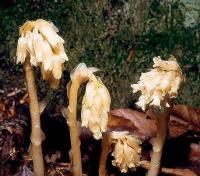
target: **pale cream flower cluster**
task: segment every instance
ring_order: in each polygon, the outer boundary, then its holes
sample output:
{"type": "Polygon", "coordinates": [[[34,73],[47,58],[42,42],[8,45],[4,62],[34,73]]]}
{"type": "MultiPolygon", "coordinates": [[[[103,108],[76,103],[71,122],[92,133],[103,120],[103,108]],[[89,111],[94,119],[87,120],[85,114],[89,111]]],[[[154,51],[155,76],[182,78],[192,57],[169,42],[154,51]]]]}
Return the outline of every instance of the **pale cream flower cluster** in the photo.
{"type": "Polygon", "coordinates": [[[105,132],[107,128],[108,116],[108,112],[110,111],[110,107],[111,99],[109,92],[102,82],[101,82],[100,78],[96,78],[93,74],[90,77],[89,82],[87,83],[85,95],[84,95],[82,103],[82,110],[81,114],[82,126],[88,127],[93,133],[94,139],[98,139],[102,138],[102,132],[105,132]]]}
{"type": "Polygon", "coordinates": [[[128,131],[120,131],[122,132],[117,131],[113,131],[111,134],[112,139],[115,144],[114,149],[112,153],[112,156],[114,156],[114,160],[112,162],[113,165],[119,168],[122,173],[126,173],[128,170],[129,169],[133,169],[139,166],[140,162],[141,150],[141,145],[140,147],[141,141],[131,135],[130,135],[128,131]]]}
{"type": "Polygon", "coordinates": [[[165,99],[168,98],[174,98],[177,96],[178,90],[184,78],[181,70],[176,60],[173,56],[171,56],[168,61],[164,61],[159,57],[155,57],[153,58],[154,66],[153,64],[154,69],[150,70],[149,72],[143,73],[142,74],[138,83],[136,84],[132,84],[131,86],[133,89],[133,93],[135,93],[139,91],[143,94],[139,97],[139,101],[136,104],[144,110],[145,110],[147,105],[152,105],[161,108],[161,105],[164,105],[165,107],[169,107],[169,105],[165,99]]]}
{"type": "Polygon", "coordinates": [[[64,44],[64,40],[56,33],[58,33],[58,29],[53,25],[53,23],[40,19],[39,19],[35,21],[28,21],[21,27],[20,28],[20,36],[21,36],[18,41],[17,52],[17,63],[24,63],[26,58],[30,57],[30,63],[34,66],[40,66],[43,79],[48,80],[51,82],[56,83],[56,81],[59,85],[59,79],[61,78],[64,65],[64,62],[69,60],[68,59],[63,44],[64,44]]]}

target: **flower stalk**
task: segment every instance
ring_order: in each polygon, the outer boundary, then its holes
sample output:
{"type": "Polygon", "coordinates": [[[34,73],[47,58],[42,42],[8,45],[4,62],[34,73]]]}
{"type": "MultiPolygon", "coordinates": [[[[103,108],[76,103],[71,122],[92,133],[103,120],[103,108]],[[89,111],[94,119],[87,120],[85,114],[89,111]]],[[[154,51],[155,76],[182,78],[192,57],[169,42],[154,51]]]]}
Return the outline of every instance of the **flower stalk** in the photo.
{"type": "Polygon", "coordinates": [[[63,44],[64,44],[64,40],[57,34],[59,31],[52,22],[49,22],[42,19],[39,19],[35,21],[28,21],[20,27],[19,34],[20,32],[20,37],[18,40],[17,50],[16,54],[17,58],[16,63],[22,63],[24,68],[27,87],[28,92],[30,100],[31,128],[32,132],[31,133],[32,153],[33,163],[34,172],[36,176],[44,176],[44,167],[41,142],[44,139],[44,135],[41,129],[40,120],[40,110],[43,110],[44,106],[40,109],[39,108],[34,74],[32,66],[40,67],[42,76],[44,80],[48,80],[51,88],[56,89],[59,87],[59,83],[62,76],[62,72],[64,68],[64,62],[68,60],[63,44]]]}
{"type": "Polygon", "coordinates": [[[155,111],[153,115],[155,116],[157,128],[157,135],[153,140],[153,151],[151,157],[150,167],[148,171],[147,176],[156,176],[159,174],[160,170],[160,166],[162,154],[163,148],[167,134],[168,130],[168,123],[170,118],[170,114],[171,114],[172,109],[171,107],[169,108],[165,108],[164,112],[159,113],[155,111]]]}
{"type": "Polygon", "coordinates": [[[112,138],[111,138],[109,133],[108,132],[103,135],[102,144],[102,150],[100,158],[99,169],[99,176],[106,176],[107,174],[106,167],[106,163],[107,159],[112,143],[112,138]]]}
{"type": "Polygon", "coordinates": [[[72,72],[70,76],[71,78],[71,82],[67,87],[67,93],[69,100],[69,104],[67,110],[63,114],[66,119],[69,126],[70,133],[71,149],[71,154],[72,170],[73,176],[80,176],[82,175],[82,171],[81,156],[80,145],[79,132],[77,124],[77,105],[78,91],[82,83],[88,81],[91,75],[97,69],[92,70],[89,70],[86,66],[85,64],[79,64],[72,72]]]}
{"type": "Polygon", "coordinates": [[[158,176],[160,169],[160,164],[162,153],[163,147],[167,133],[169,119],[172,108],[170,105],[170,100],[176,98],[178,94],[178,90],[181,84],[184,79],[181,69],[178,64],[175,57],[171,56],[167,62],[158,57],[153,58],[154,66],[153,64],[153,69],[145,73],[142,73],[139,82],[136,84],[132,84],[131,86],[133,89],[133,93],[141,91],[141,97],[140,95],[139,100],[136,104],[141,107],[144,112],[147,107],[153,108],[153,115],[157,123],[157,128],[158,130],[157,135],[153,142],[153,152],[151,158],[150,168],[146,176],[158,176]]]}
{"type": "Polygon", "coordinates": [[[80,148],[80,144],[79,133],[77,123],[77,110],[76,112],[77,106],[77,98],[78,90],[81,84],[82,83],[77,79],[72,81],[71,86],[69,92],[69,102],[68,113],[68,117],[66,117],[68,122],[70,133],[71,146],[72,160],[72,170],[73,176],[81,176],[82,174],[81,154],[80,148]]]}
{"type": "Polygon", "coordinates": [[[80,145],[79,133],[77,123],[77,105],[78,91],[81,84],[88,81],[86,88],[86,92],[83,98],[82,107],[81,117],[82,123],[81,125],[89,128],[93,132],[93,136],[97,139],[101,138],[102,134],[100,133],[106,131],[107,122],[108,118],[108,112],[110,108],[110,96],[108,91],[104,85],[102,84],[101,80],[95,77],[94,72],[98,71],[98,69],[93,67],[88,68],[84,63],[80,63],[70,74],[71,81],[69,85],[68,83],[67,89],[67,93],[69,100],[69,105],[67,111],[65,110],[63,114],[65,117],[69,126],[70,131],[71,149],[72,171],[74,176],[81,176],[82,174],[81,156],[80,145]]]}
{"type": "Polygon", "coordinates": [[[40,116],[38,102],[36,86],[35,82],[35,78],[32,66],[31,66],[29,58],[26,58],[24,63],[23,65],[26,81],[27,88],[29,96],[30,101],[30,105],[31,125],[31,131],[32,129],[31,136],[32,155],[33,163],[33,170],[35,175],[38,176],[43,176],[44,174],[44,168],[43,157],[42,148],[41,144],[43,139],[42,138],[42,132],[40,122],[40,116]]]}

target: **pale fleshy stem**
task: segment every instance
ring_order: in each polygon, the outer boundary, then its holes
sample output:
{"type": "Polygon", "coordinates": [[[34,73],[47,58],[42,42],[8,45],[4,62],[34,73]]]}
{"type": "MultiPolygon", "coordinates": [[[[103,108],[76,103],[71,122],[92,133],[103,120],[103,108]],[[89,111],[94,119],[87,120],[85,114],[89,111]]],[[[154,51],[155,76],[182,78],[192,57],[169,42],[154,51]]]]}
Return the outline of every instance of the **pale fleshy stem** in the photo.
{"type": "Polygon", "coordinates": [[[82,175],[82,171],[81,156],[80,145],[79,132],[77,124],[77,96],[79,88],[82,82],[78,79],[72,80],[69,92],[69,100],[68,113],[68,117],[65,116],[65,117],[68,122],[70,132],[71,148],[71,152],[72,156],[71,158],[72,166],[72,170],[73,176],[80,176],[82,175]]]}
{"type": "Polygon", "coordinates": [[[32,66],[31,66],[29,58],[26,58],[26,60],[23,66],[25,74],[26,82],[26,84],[29,96],[30,101],[30,105],[31,125],[31,136],[32,140],[31,141],[33,165],[33,170],[35,175],[38,176],[44,176],[44,165],[42,149],[41,142],[42,144],[42,135],[40,121],[40,115],[38,103],[37,93],[35,81],[35,78],[32,66]]]}
{"type": "Polygon", "coordinates": [[[105,133],[103,136],[102,143],[102,149],[100,158],[99,167],[99,176],[107,176],[106,165],[107,157],[109,153],[111,145],[112,145],[112,138],[111,138],[109,133],[105,133]]]}
{"type": "Polygon", "coordinates": [[[168,124],[171,112],[171,108],[167,108],[161,113],[155,113],[154,115],[156,120],[157,126],[157,136],[154,138],[153,143],[153,151],[151,157],[150,167],[147,173],[147,176],[156,176],[159,174],[160,170],[160,165],[162,154],[162,152],[165,141],[167,134],[168,128],[168,124]]]}

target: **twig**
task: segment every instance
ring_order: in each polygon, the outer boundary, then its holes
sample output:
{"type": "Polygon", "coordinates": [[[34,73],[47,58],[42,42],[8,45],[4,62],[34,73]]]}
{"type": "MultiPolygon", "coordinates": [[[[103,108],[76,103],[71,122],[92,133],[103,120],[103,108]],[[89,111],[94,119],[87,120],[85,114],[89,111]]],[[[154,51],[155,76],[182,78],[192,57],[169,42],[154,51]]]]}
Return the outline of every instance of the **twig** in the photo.
{"type": "Polygon", "coordinates": [[[7,97],[10,97],[15,96],[20,93],[27,90],[26,89],[26,88],[19,89],[15,88],[15,90],[7,94],[7,97]]]}

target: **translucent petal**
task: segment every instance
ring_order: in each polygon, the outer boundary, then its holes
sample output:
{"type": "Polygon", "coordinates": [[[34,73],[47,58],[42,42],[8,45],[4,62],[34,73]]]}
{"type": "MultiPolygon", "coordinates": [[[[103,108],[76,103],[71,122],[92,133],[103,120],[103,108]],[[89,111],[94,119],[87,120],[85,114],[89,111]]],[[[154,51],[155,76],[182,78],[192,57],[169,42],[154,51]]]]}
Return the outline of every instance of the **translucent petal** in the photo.
{"type": "Polygon", "coordinates": [[[34,27],[34,23],[32,21],[28,21],[26,22],[25,22],[23,26],[20,27],[20,35],[25,36],[27,32],[31,31],[34,27]]]}
{"type": "Polygon", "coordinates": [[[37,21],[38,23],[38,29],[41,34],[46,38],[52,47],[56,46],[58,42],[59,43],[64,43],[64,40],[60,37],[58,35],[52,26],[47,22],[43,20],[37,21]]]}
{"type": "Polygon", "coordinates": [[[107,128],[108,118],[108,112],[102,112],[101,116],[100,119],[101,117],[100,123],[100,127],[102,132],[105,132],[107,128]]]}
{"type": "Polygon", "coordinates": [[[52,72],[55,79],[60,79],[62,75],[62,69],[63,71],[62,67],[63,69],[63,64],[64,63],[60,62],[61,61],[56,58],[59,56],[53,55],[54,59],[52,72]]]}
{"type": "Polygon", "coordinates": [[[87,127],[88,127],[88,123],[91,116],[91,113],[89,109],[85,108],[82,107],[81,116],[81,120],[82,124],[80,125],[87,127]]]}
{"type": "Polygon", "coordinates": [[[50,45],[49,46],[48,42],[44,41],[41,46],[42,54],[43,52],[42,56],[43,54],[43,59],[44,69],[45,71],[50,70],[51,72],[53,65],[53,55],[50,45]]]}
{"type": "Polygon", "coordinates": [[[113,139],[119,139],[126,138],[124,137],[130,133],[127,131],[112,131],[111,135],[113,139]]]}
{"type": "Polygon", "coordinates": [[[65,52],[65,50],[63,44],[59,43],[60,52],[58,54],[59,56],[63,61],[64,62],[69,60],[65,52]]]}
{"type": "Polygon", "coordinates": [[[25,59],[27,55],[26,45],[27,43],[26,42],[26,38],[22,37],[21,36],[18,40],[17,51],[17,63],[24,63],[25,59]]]}
{"type": "Polygon", "coordinates": [[[128,136],[127,137],[127,144],[131,147],[135,149],[137,153],[140,153],[141,151],[141,146],[140,148],[141,141],[138,139],[130,136],[130,135],[128,136]]]}
{"type": "Polygon", "coordinates": [[[85,63],[79,63],[81,64],[77,65],[75,69],[71,71],[70,76],[71,80],[75,79],[81,75],[83,77],[89,77],[95,72],[99,70],[100,69],[98,69],[94,67],[88,68],[85,63]]]}
{"type": "Polygon", "coordinates": [[[33,41],[33,46],[35,53],[36,60],[39,62],[42,62],[43,60],[43,53],[41,49],[41,45],[43,44],[43,39],[41,35],[39,34],[34,34],[33,36],[33,40],[32,43],[33,41]]]}
{"type": "Polygon", "coordinates": [[[134,165],[133,160],[133,155],[134,149],[128,146],[126,142],[124,144],[124,155],[126,164],[130,169],[132,165],[130,164],[133,163],[134,165]]]}
{"type": "Polygon", "coordinates": [[[162,58],[158,57],[154,57],[153,60],[154,64],[153,67],[159,67],[164,70],[169,71],[173,70],[171,71],[179,70],[180,68],[176,61],[171,61],[173,60],[169,61],[164,61],[160,59],[162,58]]]}

